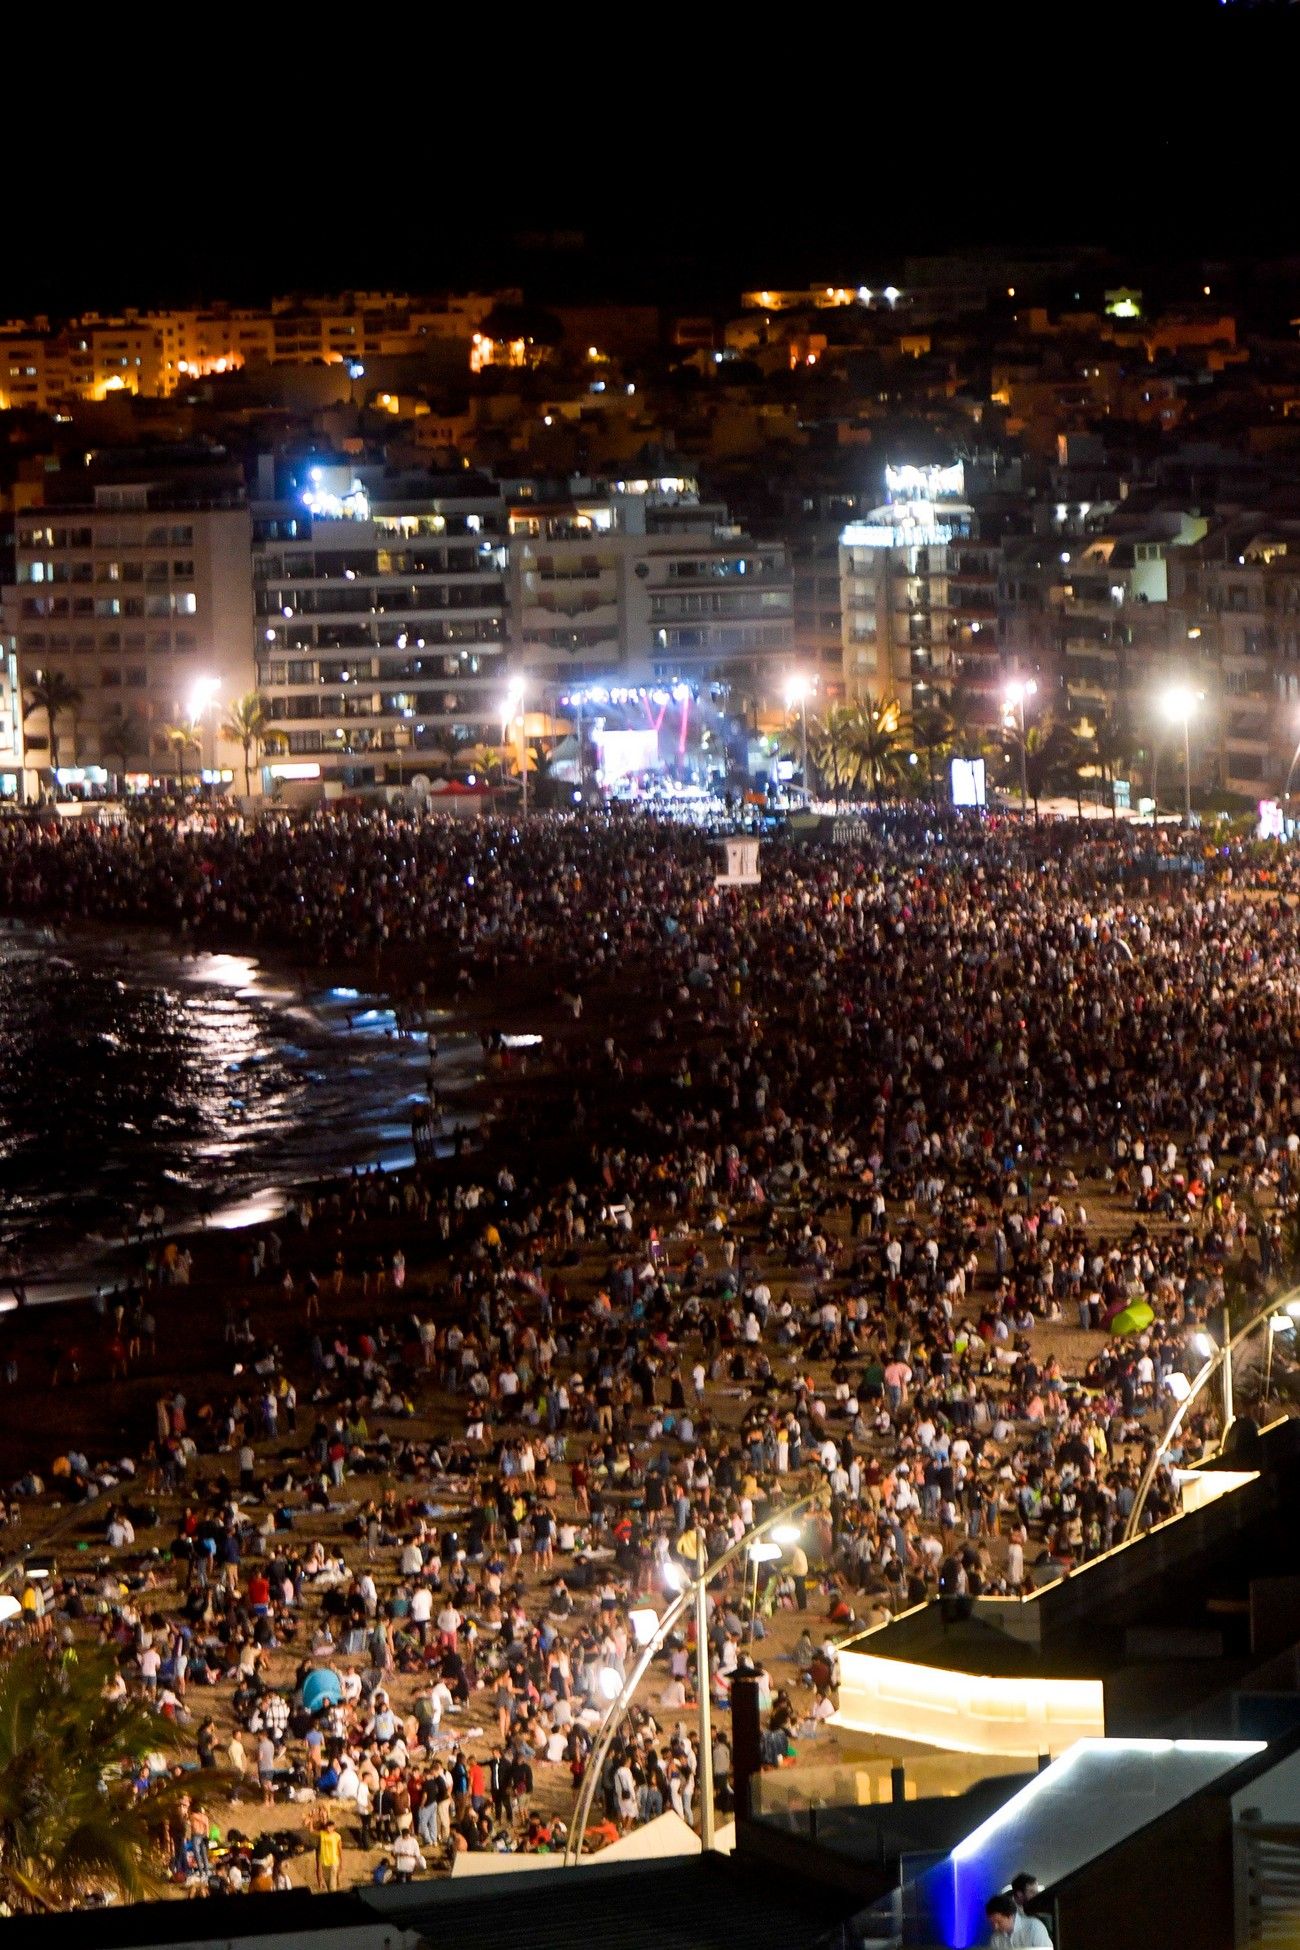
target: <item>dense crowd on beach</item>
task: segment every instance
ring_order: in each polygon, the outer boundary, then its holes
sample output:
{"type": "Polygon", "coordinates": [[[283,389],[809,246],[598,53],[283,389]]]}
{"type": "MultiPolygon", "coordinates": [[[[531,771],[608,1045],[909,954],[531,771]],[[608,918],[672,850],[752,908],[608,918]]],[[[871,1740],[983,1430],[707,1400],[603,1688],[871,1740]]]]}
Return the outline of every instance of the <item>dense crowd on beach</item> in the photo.
{"type": "MultiPolygon", "coordinates": [[[[636,1607],[664,1610],[680,1577],[721,1558],[767,1515],[799,1502],[798,1539],[754,1571],[742,1553],[710,1589],[715,1795],[729,1807],[728,1691],[737,1670],[759,1669],[764,1761],[775,1767],[834,1738],[838,1638],[932,1595],[1024,1592],[1106,1549],[1124,1533],[1150,1448],[1230,1304],[1250,1311],[1285,1275],[1300,1179],[1300,929],[1282,853],[1206,848],[1167,831],[983,822],[914,810],[867,816],[851,849],[780,838],[764,845],[759,888],[722,888],[704,837],[626,815],[463,822],[357,814],[273,823],[0,824],[0,911],[60,928],[88,919],[164,928],[191,945],[254,945],[321,966],[361,962],[402,1001],[412,1034],[434,1000],[472,1002],[486,1023],[504,991],[544,1036],[534,1096],[503,1106],[481,1149],[317,1187],[253,1237],[229,1294],[214,1291],[203,1234],[184,1248],[195,1305],[224,1311],[229,1370],[195,1400],[161,1377],[153,1423],[127,1458],[34,1457],[18,1503],[58,1493],[103,1525],[100,1557],[24,1592],[30,1631],[53,1645],[91,1633],[115,1649],[120,1679],[170,1721],[156,1771],[190,1767],[191,1795],[169,1853],[179,1886],[258,1889],[314,1880],[429,1873],[462,1851],[561,1848],[611,1684],[628,1670],[636,1607]]],[[[602,1768],[590,1846],[669,1811],[699,1821],[698,1651],[686,1629],[664,1646],[602,1768]]],[[[153,1281],[107,1303],[104,1343],[124,1372],[149,1361],[165,1263],[156,1253],[153,1281]]],[[[1176,1509],[1173,1469],[1213,1436],[1212,1409],[1191,1416],[1140,1512],[1148,1524],[1176,1509]]]]}

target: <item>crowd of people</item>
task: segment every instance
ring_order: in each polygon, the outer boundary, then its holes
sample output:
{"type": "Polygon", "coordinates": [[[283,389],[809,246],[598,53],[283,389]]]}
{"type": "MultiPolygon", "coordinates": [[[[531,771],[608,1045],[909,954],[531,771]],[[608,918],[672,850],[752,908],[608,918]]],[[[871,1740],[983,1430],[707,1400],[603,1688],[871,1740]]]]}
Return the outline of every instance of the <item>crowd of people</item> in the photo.
{"type": "MultiPolygon", "coordinates": [[[[57,1458],[60,1494],[103,1506],[103,1560],[32,1592],[33,1631],[102,1637],[131,1687],[180,1729],[195,1783],[173,1870],[193,1888],[284,1887],[308,1846],[322,1887],[361,1873],[409,1879],[480,1848],[560,1849],[609,1696],[635,1651],[634,1608],[664,1609],[680,1576],[724,1556],[765,1515],[800,1501],[799,1540],[754,1575],[744,1556],[711,1587],[709,1673],[723,1734],[710,1760],[719,1807],[730,1804],[725,1713],[733,1674],[758,1669],[767,1764],[820,1750],[837,1703],[836,1638],[932,1595],[1024,1592],[1106,1549],[1124,1532],[1150,1448],[1228,1304],[1256,1304],[1289,1265],[1300,1161],[1300,980],[1293,872],[1280,852],[1198,851],[1162,832],[1000,824],[912,810],[873,817],[850,850],[782,839],[765,845],[759,888],[720,889],[705,839],[631,814],[464,823],[358,814],[270,824],[0,824],[0,911],[60,928],[84,917],[165,927],[193,945],[251,943],[327,964],[369,958],[415,1021],[425,996],[521,1009],[546,1031],[545,1058],[468,1153],[311,1188],[273,1238],[253,1238],[230,1323],[229,1373],[193,1400],[169,1384],[134,1459],[57,1458]],[[222,1836],[207,1809],[232,1774],[245,1783],[222,1836]],[[1109,1331],[1135,1305],[1148,1325],[1109,1331]]],[[[593,1845],[670,1810],[699,1819],[698,1649],[685,1629],[666,1644],[602,1768],[593,1845]]],[[[124,1295],[115,1330],[144,1321],[167,1357],[166,1295],[124,1295]]],[[[1210,1408],[1189,1419],[1171,1466],[1213,1435],[1210,1408]]],[[[188,1245],[187,1294],[208,1294],[203,1235],[188,1245]]],[[[1176,1507],[1173,1470],[1157,1475],[1142,1521],[1176,1507]]],[[[1287,1347],[1269,1383],[1287,1389],[1287,1347]]]]}

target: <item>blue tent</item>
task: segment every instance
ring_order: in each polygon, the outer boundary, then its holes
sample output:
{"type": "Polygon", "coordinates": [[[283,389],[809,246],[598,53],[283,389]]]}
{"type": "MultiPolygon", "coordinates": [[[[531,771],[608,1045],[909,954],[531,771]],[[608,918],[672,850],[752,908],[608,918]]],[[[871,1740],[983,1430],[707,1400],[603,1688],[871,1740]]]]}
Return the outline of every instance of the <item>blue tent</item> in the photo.
{"type": "Polygon", "coordinates": [[[339,1676],[333,1669],[321,1668],[311,1672],[303,1682],[302,1693],[302,1703],[307,1711],[314,1712],[324,1705],[340,1703],[342,1696],[342,1685],[339,1676]]]}

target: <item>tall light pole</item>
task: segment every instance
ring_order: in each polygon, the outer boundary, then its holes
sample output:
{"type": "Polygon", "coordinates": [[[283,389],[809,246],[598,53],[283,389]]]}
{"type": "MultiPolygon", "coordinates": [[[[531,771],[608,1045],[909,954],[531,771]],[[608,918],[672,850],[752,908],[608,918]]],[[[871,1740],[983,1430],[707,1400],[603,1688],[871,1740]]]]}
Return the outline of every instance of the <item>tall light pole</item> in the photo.
{"type": "Polygon", "coordinates": [[[697,1570],[694,1577],[673,1560],[664,1567],[664,1583],[676,1595],[656,1623],[643,1611],[631,1615],[639,1652],[631,1670],[621,1682],[613,1668],[609,1685],[601,1674],[601,1693],[609,1704],[588,1758],[564,1856],[567,1867],[581,1859],[588,1817],[614,1736],[652,1659],[693,1610],[697,1637],[697,1680],[699,1691],[699,1781],[701,1797],[701,1841],[704,1851],[715,1845],[707,1594],[710,1578],[769,1536],[779,1545],[797,1542],[803,1526],[792,1521],[818,1499],[816,1489],[763,1520],[709,1565],[702,1531],[697,1523],[697,1570]]]}
{"type": "Polygon", "coordinates": [[[708,1662],[707,1549],[704,1527],[697,1519],[696,1532],[698,1548],[695,1588],[695,1613],[699,1699],[699,1775],[701,1802],[701,1849],[706,1853],[713,1850],[715,1841],[714,1779],[711,1722],[711,1687],[708,1662]]]}
{"type": "Polygon", "coordinates": [[[797,703],[800,713],[801,739],[800,743],[801,761],[801,781],[806,797],[810,796],[808,792],[808,755],[806,706],[810,687],[809,680],[802,675],[791,679],[787,686],[786,693],[787,706],[792,709],[797,703]]]}
{"type": "Polygon", "coordinates": [[[1190,719],[1197,703],[1197,695],[1185,686],[1174,686],[1165,693],[1161,701],[1164,714],[1170,722],[1181,723],[1184,747],[1184,825],[1190,828],[1192,817],[1190,783],[1190,719]]]}
{"type": "MultiPolygon", "coordinates": [[[[1221,1316],[1221,1342],[1217,1345],[1209,1334],[1202,1331],[1195,1336],[1194,1345],[1206,1360],[1208,1366],[1219,1364],[1222,1414],[1225,1441],[1229,1429],[1235,1419],[1235,1407],[1231,1352],[1233,1341],[1229,1308],[1225,1301],[1221,1316]]],[[[1271,1315],[1268,1330],[1271,1339],[1272,1330],[1271,1315]]]]}
{"type": "Polygon", "coordinates": [[[523,816],[527,817],[529,809],[529,792],[526,735],[525,692],[523,678],[515,678],[506,701],[506,726],[517,720],[519,729],[519,756],[522,791],[521,807],[523,816]]]}
{"type": "Polygon", "coordinates": [[[1019,734],[1020,801],[1022,818],[1027,814],[1027,788],[1026,733],[1025,698],[1035,696],[1038,688],[1035,679],[1013,681],[1007,688],[1005,695],[1007,709],[1015,712],[1018,716],[1019,734]]]}
{"type": "MultiPolygon", "coordinates": [[[[204,747],[203,738],[207,713],[220,688],[220,679],[209,676],[196,679],[191,689],[189,701],[191,721],[198,729],[199,760],[201,773],[204,765],[204,747]]],[[[216,769],[214,748],[212,770],[216,769]]]]}
{"type": "Polygon", "coordinates": [[[1300,741],[1298,741],[1287,773],[1282,796],[1284,803],[1289,803],[1291,795],[1291,787],[1297,766],[1300,762],[1300,741]]]}

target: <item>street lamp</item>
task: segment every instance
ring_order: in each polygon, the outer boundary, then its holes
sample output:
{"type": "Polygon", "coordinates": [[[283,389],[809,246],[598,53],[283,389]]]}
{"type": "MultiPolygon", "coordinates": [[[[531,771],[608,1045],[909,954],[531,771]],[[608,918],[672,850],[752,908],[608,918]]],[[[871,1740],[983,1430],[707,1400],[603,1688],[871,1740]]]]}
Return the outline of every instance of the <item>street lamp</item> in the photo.
{"type": "Polygon", "coordinates": [[[1271,1376],[1273,1361],[1273,1345],[1276,1334],[1295,1333],[1295,1319],[1287,1312],[1279,1312],[1269,1316],[1267,1323],[1267,1344],[1266,1367],[1263,1400],[1263,1406],[1266,1407],[1271,1389],[1271,1376]]]}
{"type": "MultiPolygon", "coordinates": [[[[790,1523],[790,1518],[808,1509],[820,1492],[814,1490],[757,1524],[710,1566],[702,1526],[696,1526],[697,1549],[694,1576],[681,1564],[671,1559],[662,1566],[663,1581],[675,1598],[642,1640],[638,1617],[654,1616],[648,1610],[629,1614],[638,1643],[637,1657],[610,1703],[588,1759],[566,1849],[566,1865],[575,1865],[581,1856],[587,1821],[606,1757],[618,1726],[656,1653],[693,1609],[695,1617],[699,1706],[698,1736],[702,1850],[708,1852],[715,1846],[707,1590],[712,1577],[744,1555],[750,1559],[766,1538],[798,1538],[799,1527],[790,1523]]],[[[598,1690],[605,1694],[604,1673],[616,1670],[607,1666],[597,1675],[598,1690]]]]}
{"type": "Polygon", "coordinates": [[[758,1603],[759,1566],[779,1560],[782,1554],[782,1544],[774,1539],[752,1543],[747,1554],[753,1569],[753,1589],[750,1607],[748,1642],[751,1651],[753,1646],[755,1617],[758,1603]]]}
{"type": "Polygon", "coordinates": [[[1292,783],[1297,767],[1300,762],[1300,740],[1298,740],[1286,777],[1283,792],[1283,800],[1289,802],[1292,783]]]}
{"type": "Polygon", "coordinates": [[[524,709],[524,683],[522,678],[515,678],[506,699],[503,735],[508,726],[517,720],[519,728],[519,754],[522,788],[522,813],[526,818],[529,808],[529,797],[525,714],[524,709]]]}
{"type": "Polygon", "coordinates": [[[807,700],[811,686],[806,676],[795,676],[789,680],[786,690],[787,707],[793,709],[797,703],[800,713],[801,735],[801,780],[807,798],[808,794],[807,720],[806,709],[807,700]]]}
{"type": "Polygon", "coordinates": [[[1230,1345],[1232,1337],[1229,1313],[1226,1303],[1223,1309],[1222,1331],[1222,1349],[1206,1331],[1199,1331],[1193,1338],[1193,1345],[1209,1366],[1218,1358],[1221,1365],[1221,1396],[1225,1439],[1229,1428],[1235,1419],[1235,1409],[1230,1345]]]}
{"type": "Polygon", "coordinates": [[[203,760],[202,732],[206,715],[220,688],[220,679],[210,676],[196,678],[191,688],[189,700],[190,721],[200,729],[199,751],[201,768],[203,760]]]}
{"type": "Polygon", "coordinates": [[[1025,700],[1037,694],[1037,680],[1014,680],[1007,688],[1005,695],[1007,709],[1018,713],[1019,729],[1020,798],[1022,818],[1027,811],[1026,721],[1025,716],[1025,700]]]}
{"type": "Polygon", "coordinates": [[[1189,827],[1191,822],[1190,765],[1190,718],[1195,708],[1197,699],[1195,694],[1185,686],[1174,686],[1164,693],[1161,704],[1165,717],[1172,723],[1182,723],[1184,750],[1184,824],[1189,827]]]}

